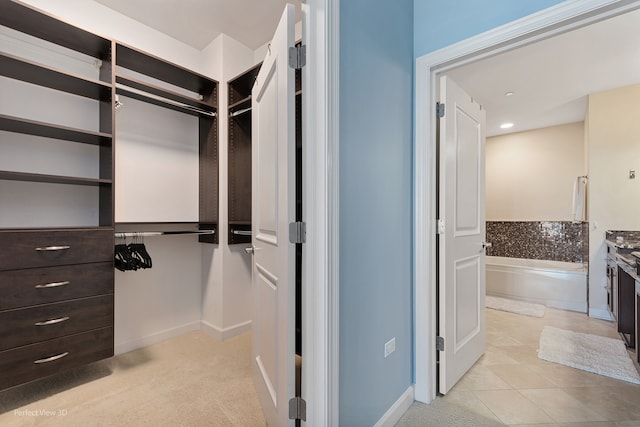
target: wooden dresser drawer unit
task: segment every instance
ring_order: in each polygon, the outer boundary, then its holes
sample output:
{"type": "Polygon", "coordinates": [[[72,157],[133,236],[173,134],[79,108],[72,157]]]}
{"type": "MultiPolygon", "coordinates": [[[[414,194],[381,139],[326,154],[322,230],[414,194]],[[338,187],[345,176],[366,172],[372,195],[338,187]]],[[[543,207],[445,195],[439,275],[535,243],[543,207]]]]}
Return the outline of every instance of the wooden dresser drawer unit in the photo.
{"type": "Polygon", "coordinates": [[[0,231],[0,270],[10,270],[27,268],[44,267],[106,261],[113,261],[114,235],[112,230],[52,230],[38,231],[0,231]]]}
{"type": "Polygon", "coordinates": [[[0,390],[31,381],[63,371],[71,368],[113,356],[113,328],[109,327],[82,333],[0,352],[0,390]]]}
{"type": "Polygon", "coordinates": [[[0,351],[74,334],[89,330],[97,329],[113,325],[113,294],[79,299],[74,300],[0,312],[0,351]]]}
{"type": "Polygon", "coordinates": [[[114,236],[112,229],[0,230],[0,390],[51,375],[84,364],[113,356],[114,294],[114,277],[113,264],[114,236]]]}
{"type": "Polygon", "coordinates": [[[0,271],[0,311],[73,299],[113,293],[114,285],[114,271],[112,262],[97,263],[15,270],[0,271]]]}

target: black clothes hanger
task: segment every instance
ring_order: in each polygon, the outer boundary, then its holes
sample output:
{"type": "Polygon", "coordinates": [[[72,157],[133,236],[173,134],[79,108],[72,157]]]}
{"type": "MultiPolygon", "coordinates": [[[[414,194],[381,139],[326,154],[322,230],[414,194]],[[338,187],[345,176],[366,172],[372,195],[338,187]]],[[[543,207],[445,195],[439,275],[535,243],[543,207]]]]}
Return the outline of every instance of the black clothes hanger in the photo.
{"type": "Polygon", "coordinates": [[[139,269],[146,269],[152,267],[152,259],[145,246],[141,236],[134,236],[134,242],[127,244],[126,241],[126,237],[124,237],[124,242],[120,244],[116,244],[114,248],[114,266],[122,271],[135,271],[139,269]]]}

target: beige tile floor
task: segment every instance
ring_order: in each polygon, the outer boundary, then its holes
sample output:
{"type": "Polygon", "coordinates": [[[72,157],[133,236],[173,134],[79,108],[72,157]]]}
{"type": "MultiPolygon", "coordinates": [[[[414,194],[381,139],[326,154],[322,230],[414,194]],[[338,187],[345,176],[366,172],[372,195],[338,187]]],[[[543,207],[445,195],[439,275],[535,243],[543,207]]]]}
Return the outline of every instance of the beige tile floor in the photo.
{"type": "Polygon", "coordinates": [[[552,309],[548,309],[544,318],[535,318],[487,309],[487,352],[460,381],[447,396],[438,398],[430,405],[415,403],[400,421],[397,426],[438,426],[453,425],[457,426],[502,425],[616,426],[640,426],[640,386],[538,359],[537,350],[540,334],[545,325],[619,339],[613,323],[592,318],[580,313],[552,309]]]}

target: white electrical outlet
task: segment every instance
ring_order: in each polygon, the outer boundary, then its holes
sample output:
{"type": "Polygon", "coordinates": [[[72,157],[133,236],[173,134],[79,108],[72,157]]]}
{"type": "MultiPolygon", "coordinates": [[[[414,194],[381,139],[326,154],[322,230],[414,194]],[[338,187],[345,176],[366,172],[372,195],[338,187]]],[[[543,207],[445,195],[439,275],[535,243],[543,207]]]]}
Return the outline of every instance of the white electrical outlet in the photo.
{"type": "Polygon", "coordinates": [[[395,344],[395,337],[385,343],[384,352],[384,357],[387,358],[390,354],[394,352],[396,347],[395,344]]]}

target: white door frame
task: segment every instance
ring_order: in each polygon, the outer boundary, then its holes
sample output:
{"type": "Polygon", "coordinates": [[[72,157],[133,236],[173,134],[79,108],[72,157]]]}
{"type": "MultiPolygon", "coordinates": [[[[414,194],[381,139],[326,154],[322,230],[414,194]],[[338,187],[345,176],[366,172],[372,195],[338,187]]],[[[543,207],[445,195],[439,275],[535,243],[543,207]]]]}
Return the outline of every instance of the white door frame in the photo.
{"type": "Polygon", "coordinates": [[[303,192],[304,220],[307,224],[307,242],[304,246],[303,259],[302,332],[302,395],[307,401],[306,426],[338,426],[338,383],[339,280],[338,271],[339,253],[339,183],[338,179],[339,123],[339,0],[303,0],[303,41],[307,46],[307,64],[303,70],[303,192]]]}
{"type": "Polygon", "coordinates": [[[415,400],[429,404],[436,396],[436,295],[435,254],[436,219],[435,203],[436,187],[435,128],[436,80],[437,74],[461,65],[493,55],[632,10],[640,7],[640,0],[568,0],[554,6],[418,58],[416,62],[416,138],[414,156],[414,269],[415,291],[414,297],[415,371],[415,400]]]}

